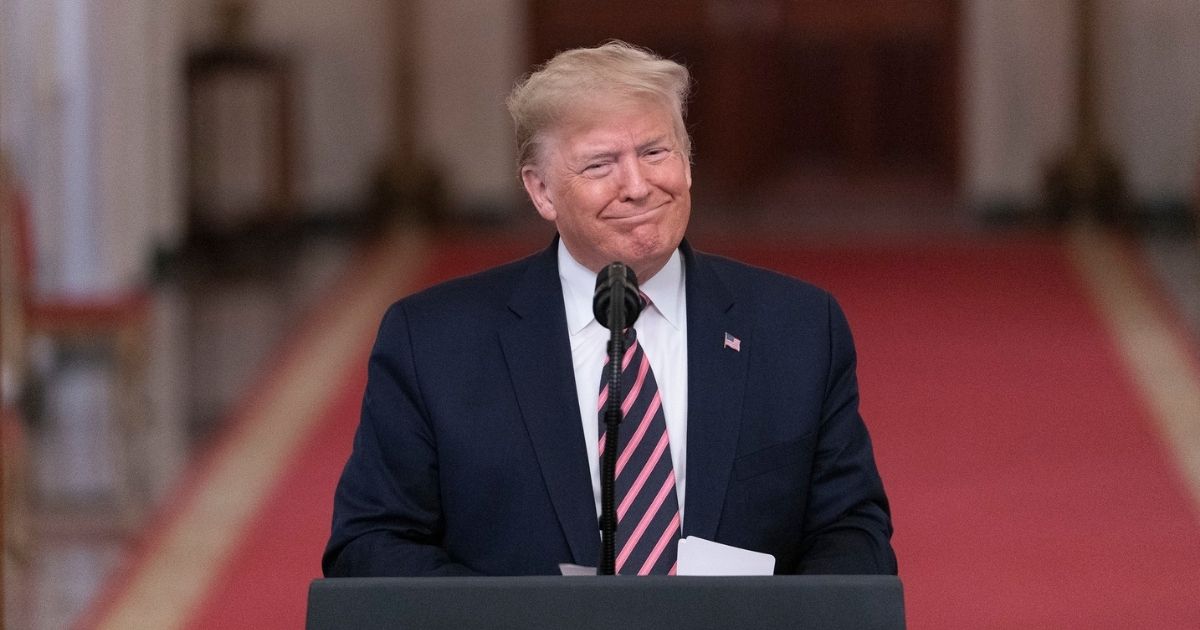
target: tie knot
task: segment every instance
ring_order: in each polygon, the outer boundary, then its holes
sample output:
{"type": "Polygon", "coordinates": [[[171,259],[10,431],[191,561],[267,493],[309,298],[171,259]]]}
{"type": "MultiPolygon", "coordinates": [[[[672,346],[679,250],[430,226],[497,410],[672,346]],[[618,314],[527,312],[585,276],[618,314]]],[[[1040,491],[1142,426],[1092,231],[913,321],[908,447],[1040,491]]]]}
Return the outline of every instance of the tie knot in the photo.
{"type": "MultiPolygon", "coordinates": [[[[637,337],[635,329],[631,326],[625,330],[624,336],[624,340],[627,348],[633,344],[637,337]]],[[[649,297],[639,289],[638,294],[642,304],[642,309],[653,304],[649,297]]]]}

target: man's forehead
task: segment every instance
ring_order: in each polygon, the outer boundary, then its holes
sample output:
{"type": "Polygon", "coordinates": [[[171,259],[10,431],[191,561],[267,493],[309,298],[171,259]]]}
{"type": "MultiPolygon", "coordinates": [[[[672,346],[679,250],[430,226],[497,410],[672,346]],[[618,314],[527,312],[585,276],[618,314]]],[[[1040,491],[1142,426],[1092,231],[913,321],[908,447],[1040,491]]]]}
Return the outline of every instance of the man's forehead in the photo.
{"type": "Polygon", "coordinates": [[[671,141],[673,135],[670,130],[652,129],[626,129],[602,130],[598,129],[593,132],[564,138],[563,149],[567,152],[573,154],[587,154],[602,153],[629,148],[635,148],[639,149],[671,141]]]}
{"type": "Polygon", "coordinates": [[[556,126],[551,135],[563,150],[573,153],[601,151],[628,145],[640,146],[644,144],[674,140],[675,131],[669,113],[659,108],[641,107],[576,113],[556,126]]]}

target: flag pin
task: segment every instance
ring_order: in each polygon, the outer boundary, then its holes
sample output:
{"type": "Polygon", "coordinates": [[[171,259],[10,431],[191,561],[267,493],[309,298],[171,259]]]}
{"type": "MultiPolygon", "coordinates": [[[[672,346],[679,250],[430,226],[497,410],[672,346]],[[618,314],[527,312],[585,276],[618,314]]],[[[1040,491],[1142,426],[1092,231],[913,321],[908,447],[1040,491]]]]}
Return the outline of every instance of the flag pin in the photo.
{"type": "Polygon", "coordinates": [[[724,335],[724,342],[723,347],[732,349],[735,351],[740,352],[740,346],[741,342],[740,339],[727,332],[724,335]]]}

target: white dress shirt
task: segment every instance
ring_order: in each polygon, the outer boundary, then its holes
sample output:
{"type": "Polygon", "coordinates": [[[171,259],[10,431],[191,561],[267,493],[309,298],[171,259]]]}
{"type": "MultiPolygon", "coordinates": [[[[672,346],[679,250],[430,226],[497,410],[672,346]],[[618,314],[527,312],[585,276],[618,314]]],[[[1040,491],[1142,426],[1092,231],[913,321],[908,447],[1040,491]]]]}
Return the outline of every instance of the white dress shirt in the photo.
{"type": "MultiPolygon", "coordinates": [[[[682,524],[686,479],[687,373],[688,368],[684,269],[678,248],[662,269],[649,280],[639,279],[641,289],[651,303],[641,313],[634,326],[648,359],[660,391],[676,482],[677,495],[682,524]]],[[[601,512],[598,402],[601,376],[607,355],[607,343],[611,333],[594,318],[592,306],[596,275],[574,259],[560,240],[558,248],[558,267],[561,280],[583,431],[588,446],[587,451],[597,515],[601,512]]],[[[628,425],[622,424],[622,430],[629,430],[628,425]]]]}

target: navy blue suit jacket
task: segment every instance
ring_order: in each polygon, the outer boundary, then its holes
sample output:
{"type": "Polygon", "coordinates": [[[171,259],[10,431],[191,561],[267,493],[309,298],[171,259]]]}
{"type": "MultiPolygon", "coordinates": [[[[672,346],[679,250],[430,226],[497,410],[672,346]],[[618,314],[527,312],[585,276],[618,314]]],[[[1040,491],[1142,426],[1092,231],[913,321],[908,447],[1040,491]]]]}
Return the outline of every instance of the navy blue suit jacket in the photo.
{"type": "MultiPolygon", "coordinates": [[[[574,379],[555,245],[529,258],[428,289],[395,303],[384,317],[371,357],[360,425],[335,496],[332,533],[322,562],[326,576],[557,574],[560,562],[596,566],[600,541],[574,379]]],[[[688,326],[687,490],[682,533],[774,555],[778,573],[896,573],[888,504],[859,411],[854,349],[849,328],[838,305],[827,292],[785,276],[692,250],[683,246],[688,326]],[[724,346],[726,332],[742,340],[739,352],[724,346]]]]}

